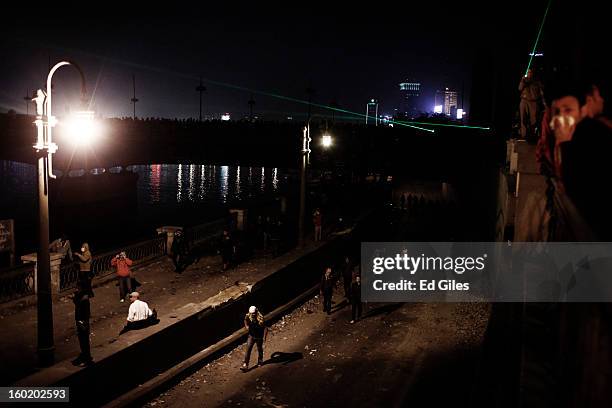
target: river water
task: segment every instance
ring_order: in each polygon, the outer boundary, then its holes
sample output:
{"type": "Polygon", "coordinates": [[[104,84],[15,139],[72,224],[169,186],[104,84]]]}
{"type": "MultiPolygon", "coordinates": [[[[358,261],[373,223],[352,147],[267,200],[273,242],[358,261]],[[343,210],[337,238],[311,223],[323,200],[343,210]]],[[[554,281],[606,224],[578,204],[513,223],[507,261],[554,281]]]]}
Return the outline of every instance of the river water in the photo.
{"type": "MultiPolygon", "coordinates": [[[[248,205],[253,202],[271,200],[294,185],[286,172],[276,168],[190,164],[159,164],[131,166],[127,169],[138,174],[135,199],[119,202],[84,205],[63,210],[57,215],[58,209],[51,208],[51,240],[63,231],[74,241],[87,240],[99,249],[116,247],[118,243],[124,243],[141,237],[154,235],[156,227],[163,225],[194,225],[223,216],[230,207],[248,205]]],[[[0,219],[15,219],[18,254],[36,249],[38,221],[36,168],[32,165],[0,160],[0,219]]]]}

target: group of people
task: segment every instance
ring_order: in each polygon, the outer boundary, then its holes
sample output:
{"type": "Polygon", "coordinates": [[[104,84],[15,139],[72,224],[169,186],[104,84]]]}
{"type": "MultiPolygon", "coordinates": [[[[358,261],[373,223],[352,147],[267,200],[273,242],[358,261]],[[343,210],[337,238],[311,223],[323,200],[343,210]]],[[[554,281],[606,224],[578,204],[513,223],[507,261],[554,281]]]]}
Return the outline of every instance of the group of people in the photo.
{"type": "MultiPolygon", "coordinates": [[[[341,274],[334,274],[330,266],[326,267],[321,279],[320,288],[320,293],[323,298],[323,311],[329,315],[332,309],[332,299],[335,288],[341,277],[343,282],[344,294],[349,301],[352,307],[350,324],[354,323],[361,318],[362,313],[361,290],[361,283],[359,267],[354,265],[351,261],[350,257],[346,256],[341,267],[341,274]]],[[[247,371],[250,363],[250,359],[253,347],[257,346],[258,355],[257,366],[261,366],[264,362],[264,345],[269,329],[266,323],[263,315],[255,305],[250,307],[244,318],[244,326],[248,334],[245,356],[241,369],[243,371],[247,371]]]]}
{"type": "Polygon", "coordinates": [[[343,273],[339,274],[334,274],[331,266],[326,267],[320,282],[320,293],[323,298],[323,311],[330,315],[332,311],[332,303],[333,293],[340,278],[342,278],[345,298],[351,303],[352,310],[350,323],[353,324],[361,317],[362,312],[361,289],[361,280],[358,266],[356,268],[351,261],[350,257],[346,256],[341,267],[343,273]]]}
{"type": "MultiPolygon", "coordinates": [[[[76,288],[72,298],[75,308],[75,321],[77,335],[81,352],[71,363],[76,366],[83,367],[91,365],[93,361],[90,348],[90,325],[91,309],[90,300],[94,295],[92,284],[92,255],[88,243],[83,243],[79,252],[72,252],[70,242],[64,235],[50,243],[50,251],[62,254],[62,262],[72,262],[76,260],[79,264],[79,270],[76,288]]],[[[120,302],[124,302],[127,297],[131,302],[126,320],[126,325],[119,334],[131,330],[145,327],[157,321],[157,313],[155,309],[151,310],[146,302],[140,301],[140,294],[133,290],[138,283],[134,278],[131,271],[133,261],[122,251],[111,260],[111,265],[116,268],[116,274],[118,282],[120,302]]]]}

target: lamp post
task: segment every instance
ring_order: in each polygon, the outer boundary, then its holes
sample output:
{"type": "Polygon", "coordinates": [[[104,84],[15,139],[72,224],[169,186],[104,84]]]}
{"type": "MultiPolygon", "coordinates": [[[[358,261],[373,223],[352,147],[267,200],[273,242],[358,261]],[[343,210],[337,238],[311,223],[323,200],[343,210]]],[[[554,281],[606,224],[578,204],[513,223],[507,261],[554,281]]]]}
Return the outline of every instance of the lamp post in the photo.
{"type": "MultiPolygon", "coordinates": [[[[315,116],[309,116],[306,126],[303,129],[303,133],[301,155],[300,188],[300,201],[298,227],[298,246],[302,247],[304,243],[304,224],[305,212],[306,190],[306,175],[311,151],[310,146],[312,139],[310,136],[310,120],[315,116]]],[[[322,144],[325,149],[332,145],[332,138],[327,133],[323,137],[322,144]]]]}
{"type": "Polygon", "coordinates": [[[59,68],[65,65],[72,65],[78,70],[81,76],[81,87],[82,99],[84,103],[86,90],[85,79],[82,71],[76,64],[66,61],[61,61],[51,68],[47,77],[46,92],[42,89],[38,89],[33,100],[36,104],[37,114],[35,122],[37,129],[37,138],[34,147],[38,157],[38,187],[39,209],[39,246],[37,254],[37,269],[36,273],[37,291],[37,316],[38,320],[37,333],[37,349],[39,365],[48,366],[54,364],[54,342],[51,280],[49,250],[49,209],[48,205],[49,183],[49,178],[57,178],[53,173],[52,156],[58,149],[52,138],[52,129],[57,124],[57,120],[52,114],[51,91],[52,76],[59,68]]]}

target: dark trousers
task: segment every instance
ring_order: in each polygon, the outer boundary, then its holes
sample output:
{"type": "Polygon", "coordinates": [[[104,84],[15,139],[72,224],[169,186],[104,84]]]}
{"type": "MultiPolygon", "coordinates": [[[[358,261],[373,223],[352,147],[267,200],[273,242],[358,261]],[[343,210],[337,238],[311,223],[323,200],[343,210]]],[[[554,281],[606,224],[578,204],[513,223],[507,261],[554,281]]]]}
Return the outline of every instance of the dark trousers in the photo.
{"type": "Polygon", "coordinates": [[[323,307],[323,311],[326,312],[331,313],[332,305],[332,297],[333,293],[332,290],[325,290],[323,293],[323,301],[324,299],[323,307]]]}
{"type": "Polygon", "coordinates": [[[352,320],[356,320],[361,317],[362,311],[362,302],[360,301],[357,302],[353,301],[352,304],[352,320]]]}
{"type": "Polygon", "coordinates": [[[79,358],[82,361],[88,361],[92,360],[90,349],[90,327],[89,322],[85,322],[82,324],[77,323],[77,334],[81,351],[79,358]]]}
{"type": "Polygon", "coordinates": [[[120,299],[125,299],[128,294],[132,292],[131,285],[131,280],[129,276],[125,277],[121,277],[117,278],[119,279],[120,299]]]}
{"type": "Polygon", "coordinates": [[[248,365],[250,360],[250,356],[254,345],[256,344],[257,345],[258,353],[258,363],[259,363],[263,362],[263,338],[255,338],[249,335],[248,338],[247,345],[247,349],[244,362],[248,365]]]}

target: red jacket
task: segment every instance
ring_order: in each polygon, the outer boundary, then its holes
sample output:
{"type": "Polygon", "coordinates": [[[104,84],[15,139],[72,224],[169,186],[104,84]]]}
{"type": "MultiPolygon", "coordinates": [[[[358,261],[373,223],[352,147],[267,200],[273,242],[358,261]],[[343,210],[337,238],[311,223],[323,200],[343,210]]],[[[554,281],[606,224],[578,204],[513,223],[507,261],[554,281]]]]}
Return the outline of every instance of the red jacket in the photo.
{"type": "Polygon", "coordinates": [[[117,267],[117,275],[120,277],[126,277],[130,276],[130,270],[129,265],[130,267],[133,263],[131,259],[127,258],[127,257],[123,259],[117,258],[116,257],[111,260],[111,265],[117,267]]]}

